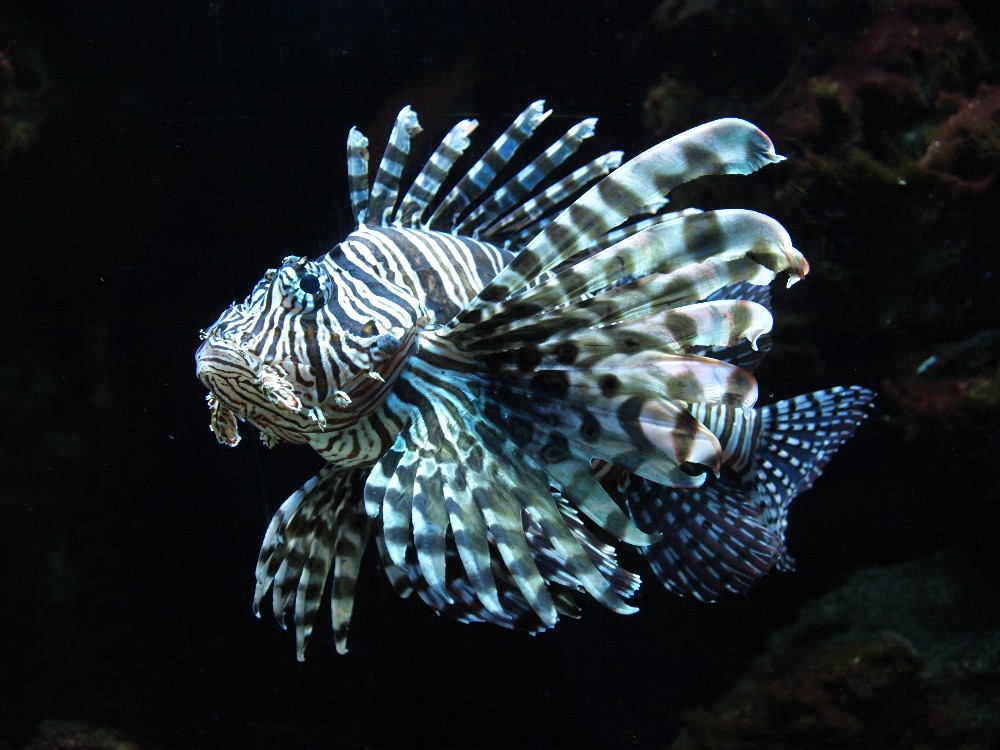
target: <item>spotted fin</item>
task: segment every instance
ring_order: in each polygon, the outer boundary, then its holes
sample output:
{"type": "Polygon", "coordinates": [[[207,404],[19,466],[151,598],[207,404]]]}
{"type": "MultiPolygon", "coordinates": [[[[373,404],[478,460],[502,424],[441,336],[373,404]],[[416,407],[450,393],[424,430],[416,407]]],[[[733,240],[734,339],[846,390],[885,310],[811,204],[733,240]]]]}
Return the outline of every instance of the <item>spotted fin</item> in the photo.
{"type": "MultiPolygon", "coordinates": [[[[392,448],[374,467],[365,490],[367,511],[383,522],[385,555],[402,590],[415,590],[439,611],[498,622],[524,621],[525,603],[540,628],[550,627],[565,608],[558,599],[563,590],[583,590],[615,611],[630,612],[616,564],[610,566],[562,508],[574,508],[607,533],[629,543],[646,547],[659,539],[642,532],[593,476],[593,458],[611,462],[649,481],[694,488],[720,469],[723,450],[715,434],[692,416],[686,401],[750,408],[757,398],[756,380],[737,366],[688,354],[698,346],[731,347],[746,339],[751,345],[772,326],[769,311],[756,302],[744,300],[699,301],[724,287],[742,283],[765,284],[784,271],[799,279],[809,268],[776,221],[750,211],[722,211],[664,216],[635,231],[613,232],[624,220],[661,205],[668,189],[701,174],[749,171],[777,158],[763,133],[743,121],[720,121],[659,145],[603,179],[547,225],[451,323],[423,337],[420,351],[392,394],[389,408],[407,419],[392,448]],[[581,251],[612,236],[619,240],[594,254],[581,251]],[[546,272],[566,261],[561,271],[550,279],[546,272]],[[449,572],[457,557],[462,574],[449,572]]],[[[529,119],[517,121],[433,214],[430,223],[461,214],[478,186],[488,184],[512,143],[533,128],[529,119]]]]}
{"type": "Polygon", "coordinates": [[[603,328],[564,333],[560,330],[539,343],[479,354],[488,376],[484,376],[485,416],[506,431],[518,435],[518,443],[548,469],[552,485],[563,486],[553,473],[566,455],[589,464],[592,458],[603,459],[665,485],[698,486],[704,479],[704,471],[716,472],[721,469],[722,449],[716,436],[693,416],[684,403],[722,404],[741,409],[751,407],[757,399],[757,381],[743,369],[720,361],[684,354],[695,346],[731,346],[742,340],[754,341],[771,329],[771,314],[757,303],[736,300],[701,303],[603,328]]]}
{"type": "Polygon", "coordinates": [[[754,469],[746,484],[711,478],[696,491],[659,486],[630,474],[613,472],[607,480],[617,484],[637,525],[645,531],[661,531],[662,538],[642,550],[664,586],[675,593],[693,596],[704,601],[714,601],[725,592],[741,593],[774,566],[786,571],[793,566],[785,545],[788,509],[793,499],[811,487],[828,461],[869,414],[874,393],[861,387],[838,387],[793,398],[760,409],[761,428],[754,469]]]}
{"type": "Polygon", "coordinates": [[[851,437],[859,425],[870,415],[876,393],[860,386],[844,386],[804,394],[760,409],[762,427],[752,501],[764,509],[764,521],[778,536],[781,542],[781,556],[778,563],[780,569],[791,570],[795,562],[785,552],[784,540],[789,505],[798,495],[810,489],[836,451],[851,437]]]}
{"type": "Polygon", "coordinates": [[[690,595],[702,601],[713,602],[725,593],[743,593],[760,577],[770,571],[779,558],[781,546],[777,535],[763,520],[761,511],[748,504],[749,495],[739,487],[729,487],[714,479],[695,490],[680,490],[657,485],[634,475],[624,474],[620,481],[619,488],[636,523],[644,530],[662,532],[662,538],[642,550],[650,566],[666,588],[677,595],[690,595]]]}

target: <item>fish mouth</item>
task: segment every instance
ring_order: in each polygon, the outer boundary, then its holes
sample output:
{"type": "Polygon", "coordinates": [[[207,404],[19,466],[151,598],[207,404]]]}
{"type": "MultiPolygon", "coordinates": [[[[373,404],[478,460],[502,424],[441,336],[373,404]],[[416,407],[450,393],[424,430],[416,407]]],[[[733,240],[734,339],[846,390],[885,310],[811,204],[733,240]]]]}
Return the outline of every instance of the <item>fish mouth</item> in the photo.
{"type": "Polygon", "coordinates": [[[243,419],[248,418],[251,411],[247,398],[254,390],[260,390],[255,387],[256,373],[247,351],[225,337],[208,336],[195,353],[196,375],[201,383],[225,405],[243,419]]]}
{"type": "Polygon", "coordinates": [[[211,335],[202,342],[195,355],[197,377],[216,399],[214,403],[209,399],[213,414],[212,430],[221,441],[234,446],[238,440],[227,433],[225,440],[216,427],[217,422],[231,422],[235,432],[235,421],[249,421],[270,438],[295,443],[305,443],[308,435],[323,431],[324,425],[305,409],[290,383],[279,368],[268,366],[252,353],[228,337],[211,335]]]}
{"type": "MultiPolygon", "coordinates": [[[[249,421],[263,431],[267,437],[302,444],[311,436],[348,427],[367,417],[383,403],[389,391],[404,370],[409,357],[417,348],[425,321],[421,320],[404,333],[392,355],[376,361],[373,357],[368,368],[360,368],[340,384],[332,387],[318,404],[315,398],[316,394],[300,390],[293,381],[315,382],[310,365],[290,361],[265,362],[233,337],[209,332],[196,353],[196,376],[218,401],[213,403],[213,425],[217,422],[249,421]]],[[[213,426],[213,431],[222,442],[235,445],[230,429],[224,438],[213,426]]]]}

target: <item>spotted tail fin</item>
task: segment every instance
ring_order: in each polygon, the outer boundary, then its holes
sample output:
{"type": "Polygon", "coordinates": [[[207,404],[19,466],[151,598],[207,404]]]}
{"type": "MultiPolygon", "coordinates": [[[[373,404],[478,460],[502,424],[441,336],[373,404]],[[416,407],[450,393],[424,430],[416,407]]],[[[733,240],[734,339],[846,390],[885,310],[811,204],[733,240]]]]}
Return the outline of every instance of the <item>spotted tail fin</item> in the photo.
{"type": "Polygon", "coordinates": [[[786,553],[784,540],[789,505],[798,495],[810,489],[836,451],[851,437],[859,425],[870,415],[875,395],[874,391],[858,386],[832,388],[801,395],[760,409],[761,427],[761,440],[758,450],[752,501],[763,509],[763,520],[777,535],[781,544],[781,553],[778,563],[780,569],[793,569],[794,562],[786,553]]]}
{"type": "Polygon", "coordinates": [[[811,488],[834,453],[869,415],[874,392],[855,386],[834,388],[803,395],[759,409],[759,432],[745,433],[759,435],[755,467],[744,484],[710,478],[703,487],[691,491],[659,486],[632,475],[612,475],[637,525],[647,532],[661,531],[664,536],[642,550],[666,589],[706,601],[714,601],[725,592],[741,593],[774,566],[786,571],[793,566],[785,545],[788,509],[795,497],[811,488]]]}

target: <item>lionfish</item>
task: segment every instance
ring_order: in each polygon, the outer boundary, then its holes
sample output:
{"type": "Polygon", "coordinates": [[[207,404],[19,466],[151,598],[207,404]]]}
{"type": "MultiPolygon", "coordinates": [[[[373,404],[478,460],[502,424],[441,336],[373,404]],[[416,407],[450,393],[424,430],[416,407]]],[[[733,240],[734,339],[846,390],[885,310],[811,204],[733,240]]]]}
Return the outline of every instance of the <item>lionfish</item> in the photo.
{"type": "Polygon", "coordinates": [[[367,139],[353,127],[346,142],[350,200],[357,228],[321,258],[286,257],[208,329],[196,354],[197,376],[209,390],[210,428],[221,444],[237,445],[239,420],[256,426],[264,443],[308,444],[327,461],[323,468],[279,506],[266,531],[256,569],[255,614],[271,588],[273,613],[283,628],[291,612],[301,661],[329,578],[335,649],[345,653],[362,553],[374,537],[386,575],[401,597],[414,593],[440,614],[463,622],[482,621],[534,633],[554,627],[561,615],[579,617],[578,591],[616,612],[627,614],[641,579],[619,565],[612,540],[639,548],[667,589],[708,601],[746,588],[770,569],[791,567],[784,540],[789,503],[814,482],[829,459],[866,416],[874,394],[862,387],[836,387],[757,408],[758,386],[752,372],[767,351],[772,322],[767,285],[781,273],[790,285],[808,274],[808,264],[778,221],[750,210],[665,212],[666,196],[674,187],[703,175],[748,174],[780,159],[764,132],[740,119],[719,119],[684,132],[621,164],[622,152],[610,152],[557,179],[556,171],[595,130],[596,119],[582,120],[518,171],[508,165],[549,113],[540,100],[522,112],[465,174],[448,180],[478,122],[466,119],[454,125],[401,197],[411,140],[422,129],[410,106],[400,112],[370,188],[367,139]]]}

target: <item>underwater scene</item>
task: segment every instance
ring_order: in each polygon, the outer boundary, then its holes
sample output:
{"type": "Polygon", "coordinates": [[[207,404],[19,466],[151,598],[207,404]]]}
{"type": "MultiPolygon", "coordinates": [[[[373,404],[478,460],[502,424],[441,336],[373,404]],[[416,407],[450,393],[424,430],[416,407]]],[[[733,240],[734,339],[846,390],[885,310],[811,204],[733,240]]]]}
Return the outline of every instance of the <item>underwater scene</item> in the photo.
{"type": "Polygon", "coordinates": [[[539,748],[783,749],[1000,748],[1000,93],[1000,12],[987,0],[618,0],[529,2],[12,0],[0,6],[0,255],[3,261],[3,426],[0,459],[0,750],[539,748]]]}

